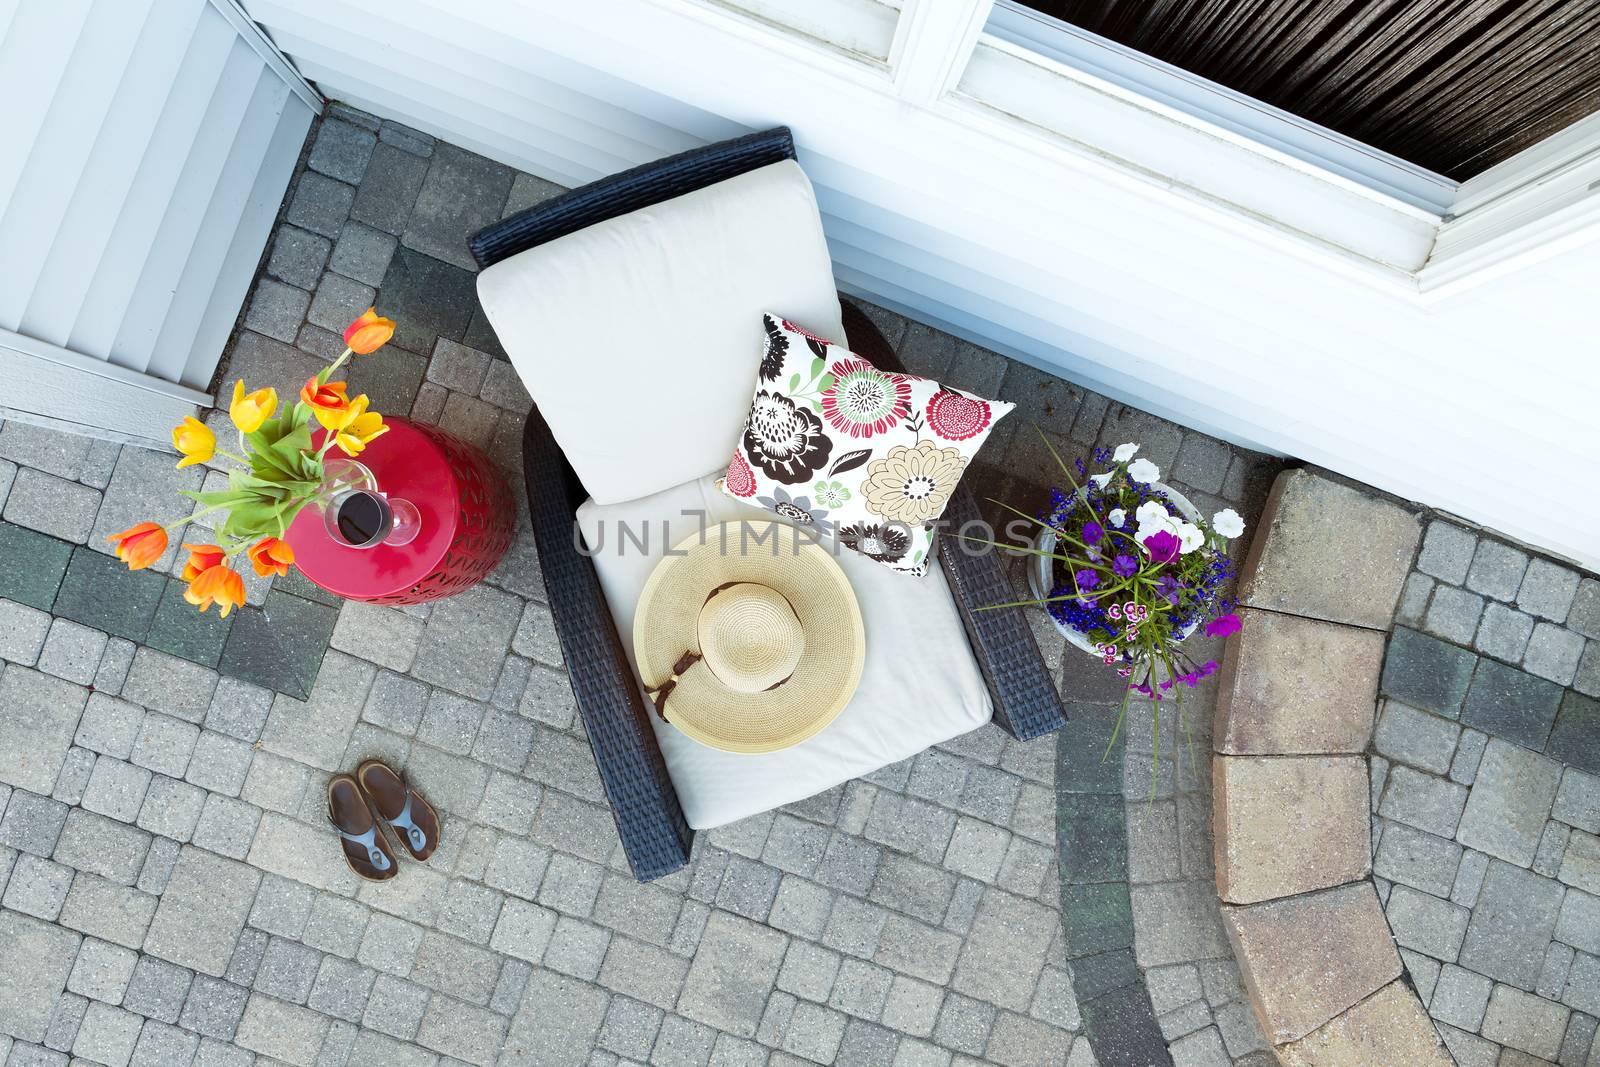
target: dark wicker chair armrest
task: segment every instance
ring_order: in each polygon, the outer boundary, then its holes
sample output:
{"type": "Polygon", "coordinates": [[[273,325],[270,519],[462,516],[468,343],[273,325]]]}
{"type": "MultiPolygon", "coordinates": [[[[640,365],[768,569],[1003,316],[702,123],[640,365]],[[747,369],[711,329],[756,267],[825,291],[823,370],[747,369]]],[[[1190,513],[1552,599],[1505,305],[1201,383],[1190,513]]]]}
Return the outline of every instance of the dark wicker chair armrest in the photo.
{"type": "Polygon", "coordinates": [[[603,178],[541,203],[475,233],[468,245],[480,267],[487,267],[510,256],[606,220],[674,198],[767,165],[796,157],[792,137],[787,127],[778,127],[697,148],[603,178]]]}
{"type": "Polygon", "coordinates": [[[648,717],[649,713],[607,606],[592,559],[577,550],[574,513],[586,494],[536,407],[528,413],[524,441],[524,467],[532,527],[549,602],[575,698],[631,868],[641,882],[671,874],[689,862],[693,835],[687,825],[648,717]]]}
{"type": "MultiPolygon", "coordinates": [[[[965,624],[970,644],[991,692],[995,721],[1018,740],[1028,740],[1061,728],[1067,721],[1064,706],[1021,608],[983,609],[1017,599],[997,551],[969,552],[958,541],[956,535],[969,523],[983,521],[969,484],[960,484],[943,513],[946,535],[939,546],[940,562],[965,624]]],[[[847,300],[843,304],[843,321],[852,350],[883,369],[905,371],[902,363],[868,317],[847,300]]]]}

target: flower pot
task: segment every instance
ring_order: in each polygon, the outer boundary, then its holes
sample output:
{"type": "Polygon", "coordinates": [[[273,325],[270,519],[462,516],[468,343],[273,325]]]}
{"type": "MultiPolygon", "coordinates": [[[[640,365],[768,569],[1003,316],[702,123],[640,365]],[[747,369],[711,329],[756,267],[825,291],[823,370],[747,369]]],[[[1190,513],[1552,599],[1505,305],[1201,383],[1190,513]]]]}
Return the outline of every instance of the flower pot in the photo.
{"type": "MultiPolygon", "coordinates": [[[[1054,571],[1056,560],[1048,555],[1033,555],[1027,574],[1029,588],[1033,597],[1040,600],[1048,599],[1056,585],[1054,571]]],[[[1201,518],[1199,511],[1185,496],[1164,483],[1154,482],[1150,487],[1163,493],[1185,519],[1198,524],[1201,518]]],[[[1047,611],[1047,615],[1070,644],[1096,657],[1101,655],[1094,641],[1081,632],[1057,619],[1047,611]]],[[[1054,528],[1041,528],[1033,543],[1035,548],[1046,553],[1053,552],[1058,539],[1054,528]]],[[[1176,636],[1178,641],[1191,634],[1200,624],[1197,620],[1176,636]]]]}

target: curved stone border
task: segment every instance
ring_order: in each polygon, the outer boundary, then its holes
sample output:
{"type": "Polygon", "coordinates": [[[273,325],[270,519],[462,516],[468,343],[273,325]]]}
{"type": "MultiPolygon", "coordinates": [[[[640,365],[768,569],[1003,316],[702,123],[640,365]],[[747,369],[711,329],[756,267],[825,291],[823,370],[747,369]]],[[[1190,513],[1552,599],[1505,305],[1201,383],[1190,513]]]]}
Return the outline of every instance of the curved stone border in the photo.
{"type": "Polygon", "coordinates": [[[1279,475],[1241,573],[1242,629],[1225,656],[1217,709],[1213,795],[1216,881],[1226,925],[1250,1000],[1280,1062],[1291,1067],[1436,1067],[1453,1064],[1415,993],[1411,991],[1370,875],[1371,861],[1367,749],[1371,734],[1386,636],[1418,546],[1422,528],[1417,514],[1308,470],[1279,475]]]}

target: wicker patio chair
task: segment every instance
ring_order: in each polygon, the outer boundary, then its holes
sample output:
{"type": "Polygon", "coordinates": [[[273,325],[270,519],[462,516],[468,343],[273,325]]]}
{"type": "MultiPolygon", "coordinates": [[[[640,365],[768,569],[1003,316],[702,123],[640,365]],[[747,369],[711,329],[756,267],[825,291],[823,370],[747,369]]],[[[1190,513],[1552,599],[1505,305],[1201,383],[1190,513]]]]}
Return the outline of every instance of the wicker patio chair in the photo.
{"type": "MultiPolygon", "coordinates": [[[[550,605],[575,696],[630,865],[637,879],[645,882],[673,872],[689,862],[693,833],[686,821],[648,718],[650,713],[608,609],[593,561],[574,546],[574,513],[588,496],[536,406],[528,415],[524,443],[526,486],[533,530],[550,605]]],[[[789,129],[780,127],[703,147],[611,176],[544,202],[476,233],[469,245],[481,268],[602,221],[648,207],[796,155],[789,129]]],[[[947,549],[938,556],[964,622],[971,648],[992,697],[994,722],[1014,737],[1025,741],[1058,729],[1067,717],[1021,609],[976,610],[1015,598],[997,554],[972,555],[947,549]]],[[[850,348],[882,368],[904,369],[871,320],[846,301],[842,310],[850,348]]],[[[944,513],[954,527],[980,518],[971,489],[963,482],[944,513]]]]}

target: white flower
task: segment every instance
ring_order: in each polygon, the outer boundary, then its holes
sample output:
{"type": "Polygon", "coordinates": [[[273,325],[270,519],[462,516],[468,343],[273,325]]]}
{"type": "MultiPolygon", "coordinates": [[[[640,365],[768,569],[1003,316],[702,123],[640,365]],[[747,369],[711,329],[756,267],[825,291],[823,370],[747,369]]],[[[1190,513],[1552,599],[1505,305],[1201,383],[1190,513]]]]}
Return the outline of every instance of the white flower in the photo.
{"type": "Polygon", "coordinates": [[[1189,522],[1179,522],[1174,532],[1179,537],[1181,554],[1188,554],[1201,547],[1205,544],[1206,537],[1199,527],[1189,522]]]}
{"type": "Polygon", "coordinates": [[[1126,518],[1126,513],[1124,509],[1118,508],[1111,510],[1106,517],[1111,526],[1120,529],[1124,526],[1126,518]]]}
{"type": "Polygon", "coordinates": [[[1175,522],[1163,503],[1153,500],[1149,500],[1139,506],[1136,512],[1136,519],[1141,530],[1147,527],[1153,529],[1175,529],[1175,522]]]}
{"type": "Polygon", "coordinates": [[[1145,459],[1137,459],[1129,465],[1128,472],[1130,478],[1137,482],[1149,484],[1159,481],[1161,474],[1160,469],[1153,463],[1145,459]]]}
{"type": "Polygon", "coordinates": [[[1113,457],[1114,462],[1119,463],[1129,460],[1138,452],[1139,446],[1135,443],[1124,443],[1116,448],[1113,457]]]}
{"type": "Polygon", "coordinates": [[[1245,524],[1241,517],[1233,509],[1229,508],[1212,515],[1212,526],[1214,531],[1225,538],[1233,539],[1243,534],[1245,528],[1245,524]]]}
{"type": "Polygon", "coordinates": [[[1103,488],[1109,481],[1111,477],[1111,472],[1104,473],[1092,476],[1090,480],[1096,485],[1103,488]]]}

